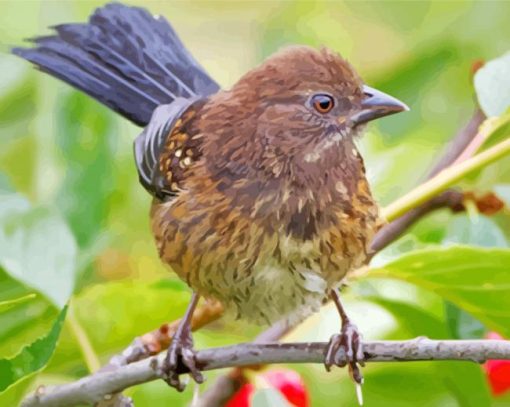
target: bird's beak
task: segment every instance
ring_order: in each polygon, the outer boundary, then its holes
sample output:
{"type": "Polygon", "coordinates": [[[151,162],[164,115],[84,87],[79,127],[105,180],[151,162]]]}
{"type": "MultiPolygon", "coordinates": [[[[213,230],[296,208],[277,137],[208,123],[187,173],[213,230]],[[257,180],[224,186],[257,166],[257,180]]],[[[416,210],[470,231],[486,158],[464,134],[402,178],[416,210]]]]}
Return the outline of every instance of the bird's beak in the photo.
{"type": "Polygon", "coordinates": [[[361,105],[361,110],[355,113],[351,118],[352,122],[356,125],[368,122],[372,120],[404,111],[410,110],[406,104],[391,96],[368,86],[363,85],[364,98],[361,105]]]}

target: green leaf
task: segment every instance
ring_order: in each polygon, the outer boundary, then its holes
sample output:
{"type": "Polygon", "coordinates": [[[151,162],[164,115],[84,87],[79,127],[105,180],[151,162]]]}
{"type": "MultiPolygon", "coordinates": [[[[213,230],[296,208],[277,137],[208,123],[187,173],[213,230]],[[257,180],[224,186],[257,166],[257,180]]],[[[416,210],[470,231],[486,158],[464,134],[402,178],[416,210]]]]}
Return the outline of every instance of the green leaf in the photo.
{"type": "MultiPolygon", "coordinates": [[[[76,318],[85,331],[91,342],[93,349],[100,355],[110,354],[124,349],[136,337],[157,328],[162,324],[182,317],[190,300],[190,290],[179,285],[162,287],[154,283],[138,280],[129,280],[91,285],[85,288],[73,297],[73,311],[76,318]]],[[[83,366],[82,357],[74,339],[70,336],[63,335],[54,357],[45,372],[59,373],[66,369],[74,372],[83,366]]],[[[199,337],[195,337],[196,346],[200,347],[199,337]]]]}
{"type": "Polygon", "coordinates": [[[282,394],[278,390],[271,388],[266,388],[264,389],[260,389],[255,392],[252,399],[251,406],[254,407],[290,407],[290,405],[282,394]]]}
{"type": "Polygon", "coordinates": [[[0,225],[0,263],[11,276],[42,293],[60,309],[65,305],[73,291],[75,281],[77,249],[74,237],[63,219],[52,211],[42,208],[35,208],[22,213],[15,213],[3,219],[0,225]]]}
{"type": "MultiPolygon", "coordinates": [[[[442,243],[449,244],[455,243],[460,244],[466,244],[484,247],[509,247],[505,236],[497,224],[489,218],[480,214],[471,217],[465,214],[461,214],[453,217],[447,227],[446,234],[442,243]]],[[[481,338],[485,332],[485,328],[483,324],[465,311],[456,306],[449,301],[445,301],[445,314],[450,331],[454,338],[459,339],[472,339],[481,338]]]]}
{"type": "Polygon", "coordinates": [[[18,381],[7,389],[0,393],[0,406],[20,406],[21,402],[24,397],[33,386],[33,383],[36,375],[30,375],[18,381]]]}
{"type": "Polygon", "coordinates": [[[506,206],[510,209],[510,184],[499,184],[494,187],[494,191],[500,199],[504,201],[506,206]]]}
{"type": "Polygon", "coordinates": [[[490,61],[475,73],[474,83],[480,105],[485,114],[489,117],[494,116],[499,116],[510,107],[510,52],[498,58],[490,61]]]}
{"type": "Polygon", "coordinates": [[[472,156],[481,149],[486,149],[510,137],[510,110],[505,112],[500,116],[489,117],[479,126],[477,139],[479,140],[479,145],[476,145],[471,153],[472,156]]]}
{"type": "MultiPolygon", "coordinates": [[[[28,301],[19,302],[14,306],[7,309],[4,307],[0,313],[0,357],[11,357],[20,351],[22,347],[29,344],[48,332],[58,314],[58,312],[52,304],[42,295],[38,295],[28,301]]],[[[19,298],[24,298],[33,294],[33,289],[28,288],[10,276],[0,266],[0,301],[4,302],[19,298]]]]}
{"type": "Polygon", "coordinates": [[[445,309],[445,315],[451,336],[455,339],[477,339],[482,338],[486,330],[483,324],[465,311],[454,305],[448,301],[444,301],[445,309]]]}
{"type": "Polygon", "coordinates": [[[399,328],[403,328],[410,337],[424,335],[433,338],[446,338],[448,335],[444,324],[430,310],[426,310],[421,308],[415,304],[407,303],[403,301],[397,301],[381,297],[367,297],[366,299],[383,307],[393,315],[399,323],[399,328]]]}
{"type": "Polygon", "coordinates": [[[406,254],[382,267],[371,270],[371,276],[394,278],[410,282],[433,292],[464,310],[490,327],[505,336],[510,336],[510,298],[507,294],[510,287],[510,273],[508,273],[510,261],[510,249],[489,249],[466,246],[453,246],[448,248],[440,248],[417,251],[406,254]]]}
{"type": "Polygon", "coordinates": [[[0,371],[3,373],[0,376],[0,391],[4,390],[24,377],[39,370],[46,365],[52,355],[59,337],[68,307],[64,307],[52,327],[48,334],[38,339],[34,342],[22,349],[22,351],[12,358],[8,359],[0,359],[0,371]]]}
{"type": "Polygon", "coordinates": [[[19,194],[1,192],[0,197],[0,288],[0,302],[1,306],[0,321],[0,356],[6,358],[18,353],[22,348],[48,332],[58,313],[55,305],[59,309],[68,301],[74,282],[74,257],[76,253],[73,236],[69,232],[66,225],[59,217],[44,209],[33,209],[28,201],[19,194]],[[35,296],[34,289],[45,295],[35,296]]]}
{"type": "Polygon", "coordinates": [[[32,293],[10,300],[0,301],[0,312],[4,312],[7,310],[20,304],[22,304],[36,297],[36,294],[32,293]]]}
{"type": "MultiPolygon", "coordinates": [[[[452,393],[461,405],[466,407],[470,406],[475,407],[490,406],[491,403],[486,381],[482,373],[481,367],[474,364],[463,362],[434,362],[430,364],[430,368],[435,370],[438,384],[442,384],[446,390],[452,393]],[[471,391],[474,387],[478,390],[475,392],[471,391]]],[[[428,337],[446,339],[451,338],[447,330],[447,326],[444,321],[431,314],[426,310],[417,307],[413,305],[381,298],[371,298],[372,301],[383,307],[393,314],[399,323],[400,327],[406,329],[411,336],[420,336],[424,335],[428,337]]]]}
{"type": "Polygon", "coordinates": [[[27,212],[32,208],[28,200],[22,196],[18,194],[13,193],[4,191],[0,191],[0,222],[5,218],[9,217],[15,214],[27,212]]]}
{"type": "Polygon", "coordinates": [[[377,267],[401,256],[403,253],[425,248],[431,245],[419,240],[415,235],[411,234],[406,234],[395,241],[376,254],[373,258],[370,263],[372,267],[377,267]]]}
{"type": "Polygon", "coordinates": [[[153,288],[151,283],[140,281],[123,281],[104,284],[96,284],[85,289],[73,299],[74,309],[77,317],[90,336],[95,348],[103,350],[110,349],[127,344],[134,337],[156,328],[163,323],[182,317],[190,298],[189,290],[174,287],[162,288],[153,288]],[[94,308],[93,314],[89,311],[94,308]]]}
{"type": "Polygon", "coordinates": [[[444,244],[466,244],[484,247],[500,247],[504,248],[508,246],[505,236],[497,224],[489,218],[480,214],[476,216],[469,217],[468,215],[462,214],[452,218],[446,229],[446,234],[443,240],[444,244]]]}

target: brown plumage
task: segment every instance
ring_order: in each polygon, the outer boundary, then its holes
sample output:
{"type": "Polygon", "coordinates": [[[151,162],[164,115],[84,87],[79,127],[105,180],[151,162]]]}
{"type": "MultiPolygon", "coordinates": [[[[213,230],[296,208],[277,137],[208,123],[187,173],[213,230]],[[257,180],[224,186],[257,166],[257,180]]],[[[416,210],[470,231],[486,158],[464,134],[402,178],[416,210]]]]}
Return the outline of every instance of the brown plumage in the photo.
{"type": "Polygon", "coordinates": [[[285,315],[307,313],[318,307],[331,288],[339,284],[349,270],[362,264],[377,222],[377,206],[371,196],[362,160],[353,142],[355,131],[348,115],[360,108],[363,95],[362,82],[347,61],[325,49],[319,51],[306,47],[291,47],[280,52],[246,75],[230,90],[219,93],[188,109],[170,133],[160,163],[178,194],[166,202],[155,201],[152,210],[152,226],[161,258],[200,295],[218,299],[242,317],[259,322],[271,322],[285,315]],[[306,102],[315,93],[329,93],[338,101],[330,116],[316,112],[306,102]]]}

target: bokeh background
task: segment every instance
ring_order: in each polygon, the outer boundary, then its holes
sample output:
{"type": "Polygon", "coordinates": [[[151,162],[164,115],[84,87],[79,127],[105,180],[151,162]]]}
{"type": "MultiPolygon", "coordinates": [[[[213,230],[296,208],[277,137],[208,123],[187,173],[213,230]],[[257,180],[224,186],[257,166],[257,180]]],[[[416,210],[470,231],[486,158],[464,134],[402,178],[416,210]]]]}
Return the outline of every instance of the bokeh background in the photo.
{"type": "MultiPolygon", "coordinates": [[[[148,214],[150,198],[138,184],[131,144],[139,129],[63,83],[35,71],[29,64],[7,54],[9,45],[20,45],[25,38],[50,33],[47,27],[61,23],[84,21],[102,1],[0,1],[0,185],[3,190],[17,191],[35,206],[41,206],[62,216],[75,238],[77,282],[71,308],[103,363],[137,336],[183,314],[190,292],[160,263],[149,231],[148,214]]],[[[427,2],[303,2],[131,1],[167,18],[194,55],[221,85],[228,88],[245,72],[284,45],[291,44],[325,45],[339,52],[355,66],[367,83],[399,98],[409,105],[412,111],[373,123],[360,143],[375,195],[384,206],[420,182],[456,130],[468,121],[476,105],[471,68],[476,61],[493,59],[510,49],[510,2],[441,1],[427,2]]],[[[449,322],[448,306],[435,294],[404,283],[364,280],[355,283],[346,295],[347,307],[367,338],[410,338],[421,334],[433,337],[480,337],[486,328],[469,318],[461,332],[449,322]]],[[[491,398],[481,367],[447,362],[367,365],[364,395],[368,406],[465,406],[510,405],[509,397],[491,398]]],[[[467,214],[452,215],[445,209],[416,224],[410,233],[382,254],[378,261],[410,248],[461,240],[468,243],[506,247],[509,236],[508,213],[488,218],[476,214],[477,223],[467,214]]],[[[0,315],[0,356],[13,355],[50,328],[58,312],[42,295],[37,299],[0,315]]],[[[23,393],[41,383],[59,383],[88,374],[70,326],[65,325],[60,340],[49,365],[38,375],[32,375],[0,395],[0,405],[16,405],[23,393]]],[[[303,374],[314,406],[355,404],[355,391],[345,372],[338,369],[327,375],[320,365],[291,367],[303,374]]],[[[261,329],[241,322],[221,321],[199,331],[194,337],[198,348],[248,341],[261,329]]],[[[192,395],[191,389],[180,395],[158,381],[128,390],[138,406],[187,405],[192,395]]],[[[325,340],[338,329],[338,317],[329,306],[290,335],[289,340],[325,340]]],[[[506,159],[463,181],[464,186],[486,192],[495,185],[510,183],[510,162],[506,159]]],[[[22,292],[22,288],[3,274],[0,279],[0,292],[22,292]]],[[[219,372],[207,373],[209,385],[219,372]]],[[[60,277],[52,277],[56,288],[60,277]]]]}

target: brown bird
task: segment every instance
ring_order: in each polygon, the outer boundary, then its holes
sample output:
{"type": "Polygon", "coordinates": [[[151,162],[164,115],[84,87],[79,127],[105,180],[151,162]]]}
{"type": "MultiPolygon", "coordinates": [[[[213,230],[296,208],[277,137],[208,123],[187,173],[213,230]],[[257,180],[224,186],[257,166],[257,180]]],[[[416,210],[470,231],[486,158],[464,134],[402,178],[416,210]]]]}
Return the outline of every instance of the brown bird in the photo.
{"type": "Polygon", "coordinates": [[[88,24],[67,24],[56,27],[57,35],[35,39],[35,48],[16,48],[12,52],[34,63],[41,69],[77,87],[134,122],[147,127],[135,141],[135,156],[141,184],[154,196],[151,212],[152,227],[160,257],[193,289],[191,302],[169,349],[166,368],[168,383],[180,390],[184,388],[177,373],[179,364],[184,363],[197,383],[204,380],[195,363],[190,319],[200,297],[217,299],[236,316],[253,322],[270,324],[284,317],[296,321],[317,310],[326,298],[334,299],[342,321],[340,333],[331,339],[325,359],[327,370],[335,363],[335,355],[340,346],[345,349],[354,380],[361,384],[362,378],[358,365],[364,358],[359,334],[342,307],[337,290],[347,273],[365,263],[370,242],[379,224],[378,207],[371,194],[363,162],[354,141],[368,121],[408,109],[403,103],[366,85],[347,61],[331,50],[297,46],[285,48],[242,77],[230,90],[222,90],[192,58],[165,19],[151,16],[146,10],[110,3],[94,12],[88,24]]]}

